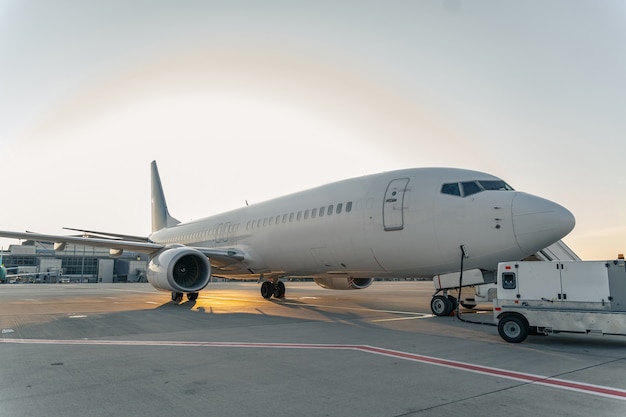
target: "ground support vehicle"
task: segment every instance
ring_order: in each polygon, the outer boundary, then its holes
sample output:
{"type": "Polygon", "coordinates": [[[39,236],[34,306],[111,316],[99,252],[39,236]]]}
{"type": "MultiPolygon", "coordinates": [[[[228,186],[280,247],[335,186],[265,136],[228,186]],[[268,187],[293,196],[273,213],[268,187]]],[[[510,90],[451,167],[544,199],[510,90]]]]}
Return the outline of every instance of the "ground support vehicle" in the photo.
{"type": "Polygon", "coordinates": [[[438,316],[446,316],[456,309],[458,303],[467,308],[474,308],[479,300],[479,289],[483,289],[485,303],[489,296],[495,297],[495,277],[493,273],[484,272],[479,269],[463,270],[463,276],[458,272],[433,276],[433,281],[435,288],[435,292],[431,300],[431,311],[438,316]],[[460,301],[450,292],[454,291],[456,293],[460,287],[466,289],[467,297],[463,297],[460,301]]]}
{"type": "Polygon", "coordinates": [[[508,342],[517,343],[524,341],[529,334],[544,334],[564,332],[611,335],[626,335],[626,271],[624,259],[609,261],[504,262],[499,264],[497,276],[497,297],[493,302],[493,312],[500,336],[508,342]]]}

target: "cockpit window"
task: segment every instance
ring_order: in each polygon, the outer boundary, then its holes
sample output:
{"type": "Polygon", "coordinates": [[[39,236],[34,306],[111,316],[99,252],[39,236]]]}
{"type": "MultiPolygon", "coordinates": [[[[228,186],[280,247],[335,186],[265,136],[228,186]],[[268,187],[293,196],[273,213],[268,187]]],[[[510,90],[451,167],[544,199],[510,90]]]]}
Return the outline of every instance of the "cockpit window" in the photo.
{"type": "Polygon", "coordinates": [[[463,182],[461,183],[463,187],[463,196],[468,196],[481,192],[482,190],[476,181],[470,181],[468,182],[463,182]]]}
{"type": "Polygon", "coordinates": [[[442,194],[447,194],[457,196],[461,196],[460,188],[458,183],[446,183],[448,184],[443,184],[441,191],[442,194]]]}
{"type": "Polygon", "coordinates": [[[479,181],[479,183],[485,191],[486,190],[494,190],[509,191],[513,191],[513,188],[510,186],[505,182],[501,180],[483,180],[479,181]]]}
{"type": "Polygon", "coordinates": [[[479,181],[469,181],[458,183],[446,183],[442,185],[441,192],[443,194],[465,197],[485,191],[513,191],[514,189],[504,181],[500,180],[481,180],[479,181]]]}

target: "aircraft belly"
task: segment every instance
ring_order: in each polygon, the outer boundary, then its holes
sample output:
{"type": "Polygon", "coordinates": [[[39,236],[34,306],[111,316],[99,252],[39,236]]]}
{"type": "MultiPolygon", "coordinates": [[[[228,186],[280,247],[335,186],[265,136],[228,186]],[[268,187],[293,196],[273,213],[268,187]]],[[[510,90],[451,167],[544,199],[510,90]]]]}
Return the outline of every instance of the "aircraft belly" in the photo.
{"type": "Polygon", "coordinates": [[[293,229],[289,235],[277,233],[273,233],[271,237],[267,236],[259,236],[251,246],[255,248],[254,261],[249,265],[264,266],[269,271],[282,271],[287,276],[307,276],[345,273],[350,275],[367,277],[376,276],[386,276],[385,271],[377,262],[372,252],[371,240],[367,239],[363,227],[355,224],[344,224],[324,219],[325,223],[314,224],[310,227],[301,227],[294,239],[293,229]],[[358,226],[360,233],[353,232],[358,226]]]}

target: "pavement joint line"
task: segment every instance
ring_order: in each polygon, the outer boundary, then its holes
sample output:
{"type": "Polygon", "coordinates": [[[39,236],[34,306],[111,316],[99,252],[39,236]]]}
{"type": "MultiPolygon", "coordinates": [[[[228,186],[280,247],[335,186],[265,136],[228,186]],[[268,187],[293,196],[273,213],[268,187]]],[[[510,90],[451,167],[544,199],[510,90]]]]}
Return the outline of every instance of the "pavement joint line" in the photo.
{"type": "Polygon", "coordinates": [[[423,355],[367,345],[335,344],[288,343],[234,342],[163,341],[104,340],[81,339],[77,340],[31,339],[0,338],[0,343],[27,344],[88,345],[117,346],[154,346],[187,347],[265,348],[282,349],[308,349],[331,350],[352,350],[416,362],[438,366],[512,380],[555,388],[626,401],[626,389],[622,389],[566,380],[544,376],[513,371],[423,355]]]}

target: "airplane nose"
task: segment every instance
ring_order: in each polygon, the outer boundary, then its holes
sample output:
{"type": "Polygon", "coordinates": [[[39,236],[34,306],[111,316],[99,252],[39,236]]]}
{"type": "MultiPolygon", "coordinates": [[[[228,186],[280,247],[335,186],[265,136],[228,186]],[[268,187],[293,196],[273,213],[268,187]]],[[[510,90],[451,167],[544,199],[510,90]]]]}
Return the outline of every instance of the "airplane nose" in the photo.
{"type": "Polygon", "coordinates": [[[520,193],[515,196],[512,202],[512,208],[513,228],[518,245],[524,253],[531,254],[543,249],[567,235],[574,227],[575,223],[575,219],[572,213],[562,206],[551,201],[528,194],[520,193]]]}

